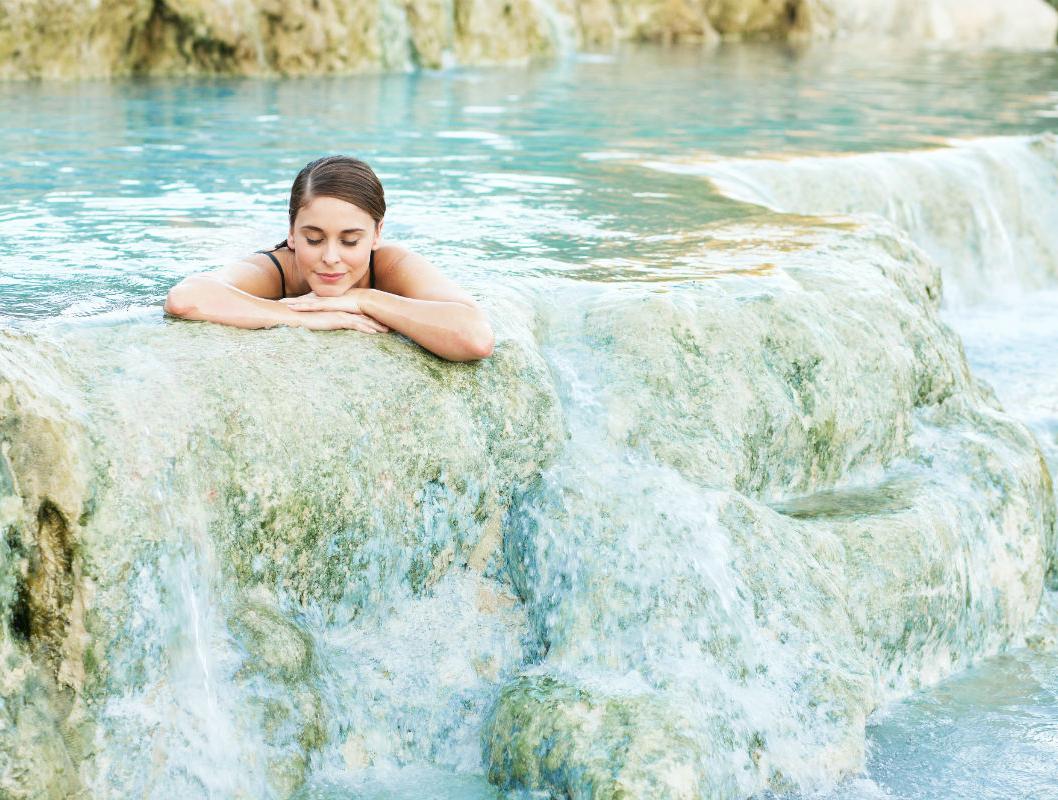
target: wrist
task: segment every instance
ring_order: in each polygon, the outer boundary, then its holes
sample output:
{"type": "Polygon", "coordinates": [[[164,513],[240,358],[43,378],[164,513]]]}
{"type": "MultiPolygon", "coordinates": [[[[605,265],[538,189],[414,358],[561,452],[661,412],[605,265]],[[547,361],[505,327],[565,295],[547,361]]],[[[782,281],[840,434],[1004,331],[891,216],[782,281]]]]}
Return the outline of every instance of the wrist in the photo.
{"type": "Polygon", "coordinates": [[[378,306],[376,301],[379,291],[374,289],[359,289],[356,300],[361,313],[372,317],[378,306]]]}
{"type": "Polygon", "coordinates": [[[284,303],[278,303],[281,308],[275,316],[273,323],[293,327],[303,327],[307,320],[304,317],[305,312],[299,312],[289,308],[284,303]]]}

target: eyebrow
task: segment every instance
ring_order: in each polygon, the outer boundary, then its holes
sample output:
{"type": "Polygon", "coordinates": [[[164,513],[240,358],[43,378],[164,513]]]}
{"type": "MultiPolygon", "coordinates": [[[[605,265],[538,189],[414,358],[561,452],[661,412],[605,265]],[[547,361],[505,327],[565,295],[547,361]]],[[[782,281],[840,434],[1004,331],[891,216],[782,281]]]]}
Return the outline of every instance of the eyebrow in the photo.
{"type": "MultiPolygon", "coordinates": [[[[362,233],[366,230],[362,228],[351,228],[349,229],[345,229],[340,232],[341,234],[354,233],[362,233]]],[[[301,230],[312,230],[324,233],[323,229],[316,226],[307,225],[301,226],[301,230]]]]}

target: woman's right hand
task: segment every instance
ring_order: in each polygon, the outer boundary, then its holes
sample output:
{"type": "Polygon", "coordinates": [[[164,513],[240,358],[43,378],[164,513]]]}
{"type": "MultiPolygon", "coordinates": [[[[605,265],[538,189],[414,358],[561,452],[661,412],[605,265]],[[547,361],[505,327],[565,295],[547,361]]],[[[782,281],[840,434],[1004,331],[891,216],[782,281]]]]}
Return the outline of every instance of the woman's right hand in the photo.
{"type": "Polygon", "coordinates": [[[346,329],[355,330],[365,333],[381,333],[388,332],[389,328],[370,317],[362,314],[339,311],[306,311],[297,313],[297,325],[313,330],[341,330],[346,329]]]}

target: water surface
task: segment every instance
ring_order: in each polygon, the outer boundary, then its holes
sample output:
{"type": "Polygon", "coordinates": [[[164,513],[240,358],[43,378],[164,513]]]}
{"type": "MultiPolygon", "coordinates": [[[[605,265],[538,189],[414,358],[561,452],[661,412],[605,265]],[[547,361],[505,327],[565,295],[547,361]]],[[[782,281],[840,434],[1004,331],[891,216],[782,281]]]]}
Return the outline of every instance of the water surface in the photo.
{"type": "Polygon", "coordinates": [[[695,232],[707,221],[745,216],[747,209],[677,178],[644,172],[629,162],[701,154],[728,156],[864,151],[932,146],[950,137],[1035,133],[1054,128],[1058,113],[1058,55],[1053,53],[955,52],[885,48],[872,52],[834,45],[804,49],[782,46],[627,48],[618,55],[594,55],[527,69],[463,69],[434,73],[296,79],[166,80],[0,85],[0,172],[5,182],[0,204],[0,318],[27,320],[157,307],[171,284],[190,272],[218,265],[283,239],[288,188],[299,167],[324,153],[351,153],[375,165],[388,191],[387,236],[417,248],[456,273],[488,282],[497,275],[563,275],[585,280],[664,280],[698,274],[710,264],[695,232]]]}

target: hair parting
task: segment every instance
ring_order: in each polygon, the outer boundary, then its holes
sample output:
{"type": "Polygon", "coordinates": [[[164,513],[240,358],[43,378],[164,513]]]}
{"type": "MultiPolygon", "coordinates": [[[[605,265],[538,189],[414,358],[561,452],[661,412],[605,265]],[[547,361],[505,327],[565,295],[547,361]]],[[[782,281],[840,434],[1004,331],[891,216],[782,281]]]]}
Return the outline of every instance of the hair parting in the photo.
{"type": "MultiPolygon", "coordinates": [[[[383,187],[377,176],[368,164],[351,156],[331,155],[312,161],[299,171],[292,185],[288,209],[290,226],[293,227],[298,211],[317,197],[332,197],[351,203],[369,214],[377,226],[385,216],[386,206],[383,187]]],[[[285,239],[272,249],[278,249],[286,245],[285,239]]]]}

